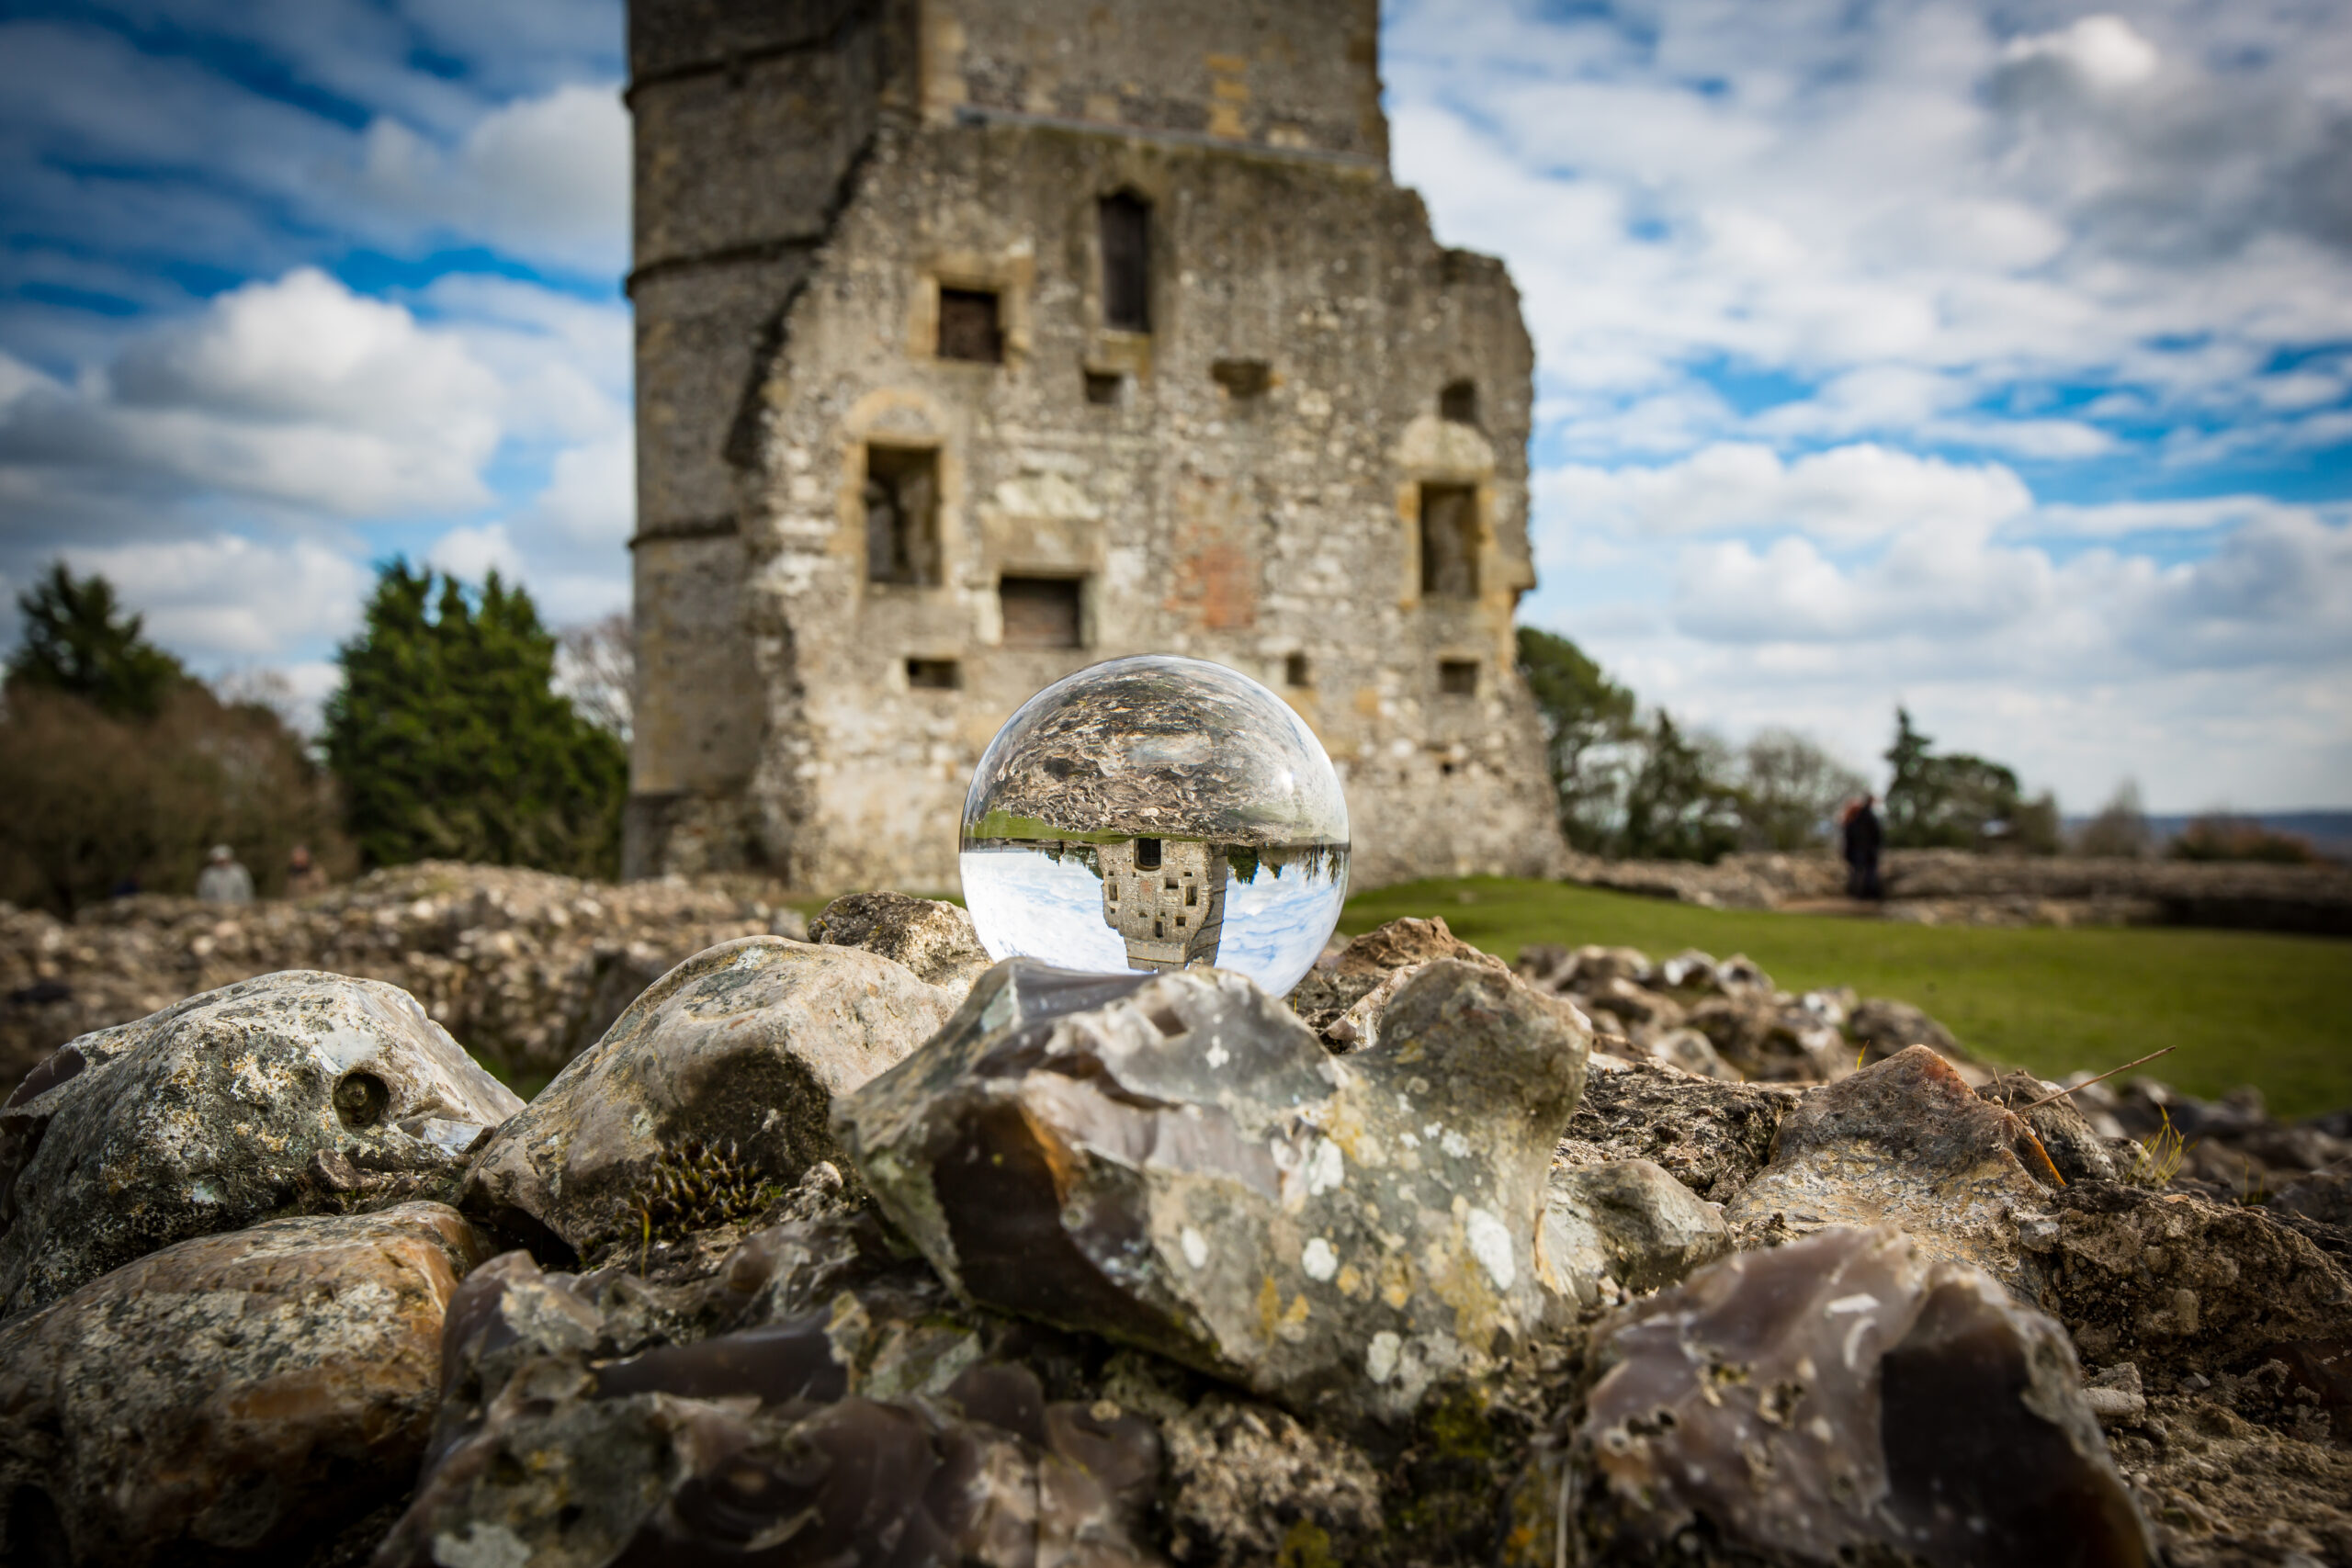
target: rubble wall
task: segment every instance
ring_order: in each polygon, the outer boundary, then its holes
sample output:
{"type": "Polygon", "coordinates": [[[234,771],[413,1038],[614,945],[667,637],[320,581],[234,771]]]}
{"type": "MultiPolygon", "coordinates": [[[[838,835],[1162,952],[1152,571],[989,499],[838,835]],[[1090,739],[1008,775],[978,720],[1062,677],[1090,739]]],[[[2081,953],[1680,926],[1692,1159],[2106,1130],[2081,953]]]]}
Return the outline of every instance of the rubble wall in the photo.
{"type": "MultiPolygon", "coordinates": [[[[1511,612],[1533,579],[1525,527],[1532,352],[1501,264],[1436,244],[1419,198],[1387,179],[1372,6],[1328,0],[1279,12],[1205,1],[1180,7],[954,5],[845,12],[829,39],[871,39],[873,130],[837,163],[760,162],[795,113],[846,145],[809,87],[779,108],[655,114],[644,52],[638,59],[639,277],[654,237],[718,256],[718,220],[664,216],[692,187],[749,177],[827,189],[825,232],[751,349],[754,386],[734,403],[641,390],[640,484],[650,505],[638,549],[641,686],[628,872],[763,865],[797,886],[954,886],[956,815],[979,750],[1020,701],[1063,674],[1129,652],[1211,658],[1268,682],[1306,716],[1343,772],[1362,886],[1432,874],[1547,874],[1561,854],[1531,705],[1512,669],[1511,612]],[[932,454],[938,558],[926,581],[869,581],[867,484],[874,448],[932,454]],[[1097,204],[1120,194],[1148,204],[1148,331],[1120,330],[1106,313],[1097,204]],[[1078,646],[1009,647],[1004,579],[1075,583],[1078,646]],[[1472,565],[1449,595],[1422,592],[1422,486],[1459,487],[1472,565]],[[1001,346],[997,362],[941,356],[942,289],[991,295],[1001,346]],[[687,563],[684,534],[740,551],[740,597],[723,592],[735,556],[711,545],[687,563]],[[732,482],[732,512],[717,516],[719,469],[732,482]]],[[[665,333],[673,301],[639,288],[640,355],[696,354],[665,333]]],[[[788,227],[783,209],[737,225],[788,227]]],[[[748,66],[726,93],[761,93],[748,66]]]]}

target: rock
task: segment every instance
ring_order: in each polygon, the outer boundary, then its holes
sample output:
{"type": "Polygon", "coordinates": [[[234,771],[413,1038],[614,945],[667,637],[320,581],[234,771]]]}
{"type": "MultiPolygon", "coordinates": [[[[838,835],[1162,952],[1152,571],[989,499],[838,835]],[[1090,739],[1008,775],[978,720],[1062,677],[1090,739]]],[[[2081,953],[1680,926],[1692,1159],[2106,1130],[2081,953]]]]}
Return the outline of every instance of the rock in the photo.
{"type": "Polygon", "coordinates": [[[2299,1215],[2325,1224],[2352,1228],[2352,1171],[2324,1171],[2283,1187],[2268,1200],[2268,1207],[2278,1212],[2299,1215]]]}
{"type": "Polygon", "coordinates": [[[2119,1175],[2105,1141],[2067,1098],[2048,1099],[2060,1089],[2018,1070],[2001,1075],[1976,1092],[1994,1103],[2020,1112],[2051,1165],[2066,1182],[2115,1180],[2119,1175]]]}
{"type": "Polygon", "coordinates": [[[1721,1204],[1733,1199],[1768,1161],[1779,1123],[1801,1100],[1800,1091],[1791,1087],[1709,1082],[1650,1062],[1637,1062],[1627,1072],[1592,1075],[1558,1154],[1568,1166],[1586,1167],[1634,1158],[1652,1160],[1700,1198],[1721,1204]]]}
{"type": "Polygon", "coordinates": [[[1644,1293],[1680,1280],[1693,1269],[1729,1253],[1732,1242],[1722,1216],[1652,1161],[1636,1159],[1588,1168],[1553,1170],[1547,1186],[1540,1263],[1555,1291],[1589,1307],[1601,1299],[1600,1280],[1607,1280],[1626,1292],[1644,1293]]]}
{"type": "Polygon", "coordinates": [[[1171,1556],[1185,1565],[1344,1562],[1364,1559],[1382,1530],[1379,1478],[1365,1456],[1352,1446],[1310,1429],[1280,1410],[1214,1394],[1169,1421],[1162,1432],[1166,1453],[1165,1507],[1171,1556]]]}
{"type": "Polygon", "coordinates": [[[2103,1370],[2086,1381],[2085,1394],[2086,1405],[2104,1426],[2134,1425],[2146,1414],[2146,1401],[2138,1367],[2133,1363],[2126,1362],[2103,1370]]]}
{"type": "Polygon", "coordinates": [[[190,1237],[234,1229],[279,1212],[331,1212],[417,1195],[452,1196],[466,1145],[520,1109],[521,1101],[480,1067],[405,992],[378,982],[296,971],[244,981],[71,1043],[28,1077],[0,1112],[0,1316],[32,1310],[148,1252],[190,1237]]]}
{"type": "Polygon", "coordinates": [[[1120,1564],[1152,1561],[1133,1540],[1159,1474],[1159,1444],[1150,1423],[1108,1401],[1051,1399],[1035,1371],[1001,1361],[937,1289],[862,1251],[838,1211],[757,1234],[707,1280],[677,1288],[649,1287],[614,1270],[584,1277],[542,1272],[526,1253],[506,1254],[469,1277],[452,1303],[443,1343],[448,1399],[417,1495],[376,1556],[379,1563],[768,1561],[838,1564],[936,1562],[1120,1564]]]}
{"type": "Polygon", "coordinates": [[[1734,1083],[1746,1081],[1743,1075],[1722,1058],[1703,1033],[1687,1027],[1667,1031],[1646,1043],[1644,1051],[1650,1058],[1698,1077],[1734,1083]]]}
{"type": "Polygon", "coordinates": [[[584,1255],[606,1240],[637,1235],[665,1161],[680,1170],[695,1162],[684,1146],[722,1151],[747,1192],[738,1218],[757,1213],[759,1184],[789,1185],[818,1161],[842,1161],[828,1122],[834,1100],[907,1055],[952,1014],[956,998],[891,960],[852,948],[751,936],[707,950],[674,968],[629,1007],[601,1043],[580,1056],[479,1152],[467,1176],[462,1207],[507,1235],[584,1255]]]}
{"type": "Polygon", "coordinates": [[[153,1251],[0,1329],[0,1537],[10,1561],[133,1564],[235,1560],[296,1562],[405,1493],[424,1448],[436,1401],[443,1306],[487,1247],[452,1209],[418,1201],[364,1215],[283,1219],[153,1251]],[[58,1551],[45,1559],[30,1544],[47,1531],[58,1551]]]}
{"type": "Polygon", "coordinates": [[[2278,1345],[2352,1337],[2352,1279],[2305,1237],[2276,1223],[2264,1210],[2179,1192],[2159,1193],[2116,1183],[2070,1186],[2052,1199],[2058,1224],[2047,1267],[2047,1307],[2064,1322],[2084,1355],[2098,1361],[2126,1358],[2162,1380],[2256,1364],[2278,1345]]]}
{"type": "MultiPolygon", "coordinates": [[[[1945,1568],[2041,1560],[2061,1545],[2073,1563],[2140,1564],[2154,1561],[2150,1538],[2084,1397],[2073,1351],[2056,1323],[2018,1304],[1981,1270],[1931,1259],[1895,1232],[1834,1230],[1773,1250],[1731,1257],[1604,1325],[1598,1337],[1608,1371],[1591,1392],[1573,1450],[1592,1488],[1578,1527],[1603,1553],[1656,1554],[1701,1519],[1729,1553],[1825,1562],[1899,1551],[1945,1568]]],[[[1530,1544],[1551,1544],[1540,1525],[1521,1532],[1530,1544]]],[[[1565,1523],[1554,1509],[1551,1540],[1565,1523]]]]}
{"type": "Polygon", "coordinates": [[[1571,1011],[1498,970],[1451,959],[1432,962],[1388,1005],[1377,1047],[1335,1060],[1301,1023],[1241,976],[1202,969],[1148,976],[1080,976],[1012,959],[984,976],[950,1025],[912,1057],[847,1099],[836,1114],[845,1142],[883,1207],[945,1280],[982,1304],[1138,1345],[1251,1388],[1299,1412],[1384,1419],[1410,1412],[1435,1382],[1481,1375],[1541,1323],[1546,1301],[1532,1255],[1550,1154],[1580,1093],[1589,1042],[1571,1011]]]}
{"type": "Polygon", "coordinates": [[[1952,1032],[1925,1011],[1910,1004],[1888,998],[1868,998],[1854,1008],[1844,1028],[1849,1039],[1875,1057],[1890,1057],[1914,1045],[1925,1045],[1959,1065],[1970,1062],[1952,1032]]]}
{"type": "Polygon", "coordinates": [[[2027,1253],[2054,1234],[2045,1194],[2012,1149],[2020,1123],[2007,1112],[1978,1098],[1948,1062],[1926,1046],[1915,1046],[1807,1096],[1779,1126],[1772,1160],[1726,1207],[1725,1217],[1744,1247],[1834,1226],[1867,1228],[1888,1224],[1908,1232],[1928,1257],[1977,1264],[2030,1301],[2038,1289],[2039,1271],[2026,1269],[2027,1253]]]}
{"type": "Polygon", "coordinates": [[[1367,1044],[1378,1015],[1401,981],[1430,961],[1450,958],[1501,969],[1501,962],[1453,936],[1442,917],[1425,919],[1404,917],[1351,940],[1328,966],[1319,963],[1291,993],[1290,1006],[1336,1050],[1351,1050],[1367,1044]]]}
{"type": "Polygon", "coordinates": [[[674,964],[711,944],[748,934],[805,935],[805,920],[782,902],[783,889],[742,877],[660,878],[615,886],[511,867],[427,862],[379,871],[313,897],[224,906],[151,894],[84,906],[72,922],[0,906],[0,995],[22,1005],[0,1004],[0,1094],[59,1043],[102,1028],[137,1020],[188,997],[273,972],[307,968],[380,980],[406,989],[479,1058],[519,1081],[541,1081],[603,1033],[630,998],[674,964]]]}
{"type": "Polygon", "coordinates": [[[992,963],[979,941],[968,914],[956,905],[886,891],[857,894],[835,899],[808,924],[808,940],[815,943],[860,948],[905,965],[925,982],[952,990],[958,998],[992,963]]]}

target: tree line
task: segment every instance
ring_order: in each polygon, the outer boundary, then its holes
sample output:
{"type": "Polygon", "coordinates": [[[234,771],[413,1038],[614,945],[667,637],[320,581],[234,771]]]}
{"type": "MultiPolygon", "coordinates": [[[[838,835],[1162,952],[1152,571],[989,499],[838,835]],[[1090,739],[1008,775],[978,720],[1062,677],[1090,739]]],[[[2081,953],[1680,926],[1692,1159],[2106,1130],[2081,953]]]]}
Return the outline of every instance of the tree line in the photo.
{"type": "MultiPolygon", "coordinates": [[[[1842,806],[1869,790],[1864,779],[1808,738],[1785,728],[1766,728],[1737,750],[1711,735],[1688,731],[1661,706],[1646,709],[1571,640],[1533,627],[1518,631],[1518,663],[1536,705],[1564,834],[1574,850],[1614,858],[1713,861],[1735,850],[1799,851],[1827,840],[1842,806]]],[[[1939,753],[1899,707],[1894,738],[1885,756],[1892,776],[1884,796],[1885,840],[1890,846],[2056,852],[2061,846],[2058,805],[2049,793],[2028,797],[2011,768],[1966,753],[1939,753]]]]}
{"type": "Polygon", "coordinates": [[[18,598],[23,636],[6,663],[0,769],[0,898],[67,915],[92,900],[131,891],[189,892],[210,844],[227,844],[249,868],[263,897],[279,892],[298,843],[330,874],[435,857],[532,867],[597,878],[616,876],[627,778],[626,698],[607,670],[617,640],[609,623],[573,639],[572,681],[559,679],[560,644],[526,591],[492,573],[478,587],[396,558],[381,567],[358,632],[336,650],[340,675],[315,742],[298,732],[283,694],[215,687],[150,640],[107,581],[55,564],[18,598]]]}

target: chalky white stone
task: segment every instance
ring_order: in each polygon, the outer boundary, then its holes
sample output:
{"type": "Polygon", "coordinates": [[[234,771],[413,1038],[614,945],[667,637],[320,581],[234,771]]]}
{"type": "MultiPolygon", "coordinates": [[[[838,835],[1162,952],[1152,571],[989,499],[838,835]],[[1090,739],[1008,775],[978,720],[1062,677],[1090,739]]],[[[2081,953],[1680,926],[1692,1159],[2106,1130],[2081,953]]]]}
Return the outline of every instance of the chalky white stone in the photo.
{"type": "Polygon", "coordinates": [[[1276,995],[1290,991],[1314,963],[1334,929],[1347,888],[1348,812],[1337,773],[1311,728],[1281,697],[1251,679],[1211,661],[1148,655],[1099,664],[1046,688],[1016,711],[982,755],[966,800],[959,848],[964,895],[978,937],[992,959],[1023,955],[1080,971],[1168,970],[1203,963],[1245,974],[1276,995]]]}

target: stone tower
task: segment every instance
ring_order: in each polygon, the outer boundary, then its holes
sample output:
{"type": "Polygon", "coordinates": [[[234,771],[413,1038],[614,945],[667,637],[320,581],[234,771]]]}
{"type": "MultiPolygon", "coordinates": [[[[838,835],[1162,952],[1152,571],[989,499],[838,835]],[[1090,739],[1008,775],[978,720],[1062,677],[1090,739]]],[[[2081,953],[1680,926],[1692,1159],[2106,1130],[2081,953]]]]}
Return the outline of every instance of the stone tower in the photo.
{"type": "Polygon", "coordinates": [[[1532,705],[1512,670],[1512,609],[1533,580],[1525,525],[1532,354],[1502,264],[1436,244],[1419,198],[1390,181],[1371,0],[632,0],[639,497],[634,567],[639,682],[626,859],[631,875],[762,864],[807,888],[954,886],[956,816],[977,757],[1003,718],[1038,688],[1089,663],[1132,652],[1178,652],[1224,661],[1282,692],[1321,737],[1345,780],[1359,885],[1476,871],[1540,875],[1561,853],[1532,705]]]}
{"type": "Polygon", "coordinates": [[[1102,879],[1104,921],[1124,939],[1131,969],[1180,969],[1193,962],[1215,964],[1220,947],[1228,867],[1223,851],[1202,841],[1140,838],[1102,844],[1096,852],[1102,879]]]}

